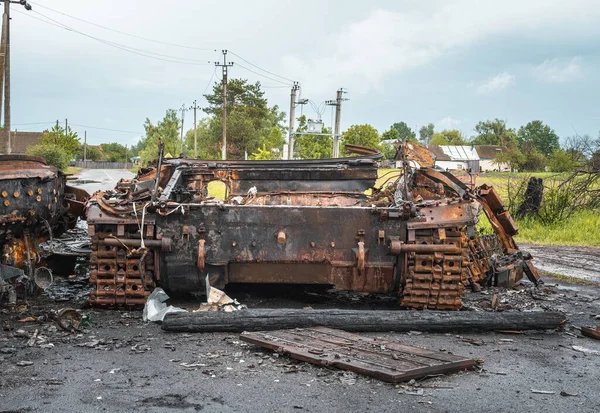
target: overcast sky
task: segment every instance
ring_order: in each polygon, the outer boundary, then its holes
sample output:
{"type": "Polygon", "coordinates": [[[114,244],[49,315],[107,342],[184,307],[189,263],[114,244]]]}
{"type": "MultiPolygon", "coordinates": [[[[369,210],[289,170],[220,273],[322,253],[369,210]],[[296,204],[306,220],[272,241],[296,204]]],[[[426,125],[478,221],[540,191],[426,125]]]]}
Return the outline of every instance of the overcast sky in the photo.
{"type": "MultiPolygon", "coordinates": [[[[414,128],[433,121],[437,128],[457,128],[470,137],[477,121],[498,117],[517,128],[535,118],[545,121],[563,138],[577,133],[597,136],[600,129],[600,24],[600,0],[524,0],[364,1],[208,0],[107,0],[97,1],[65,0],[32,0],[33,11],[27,12],[20,6],[12,4],[12,120],[17,130],[42,130],[52,124],[25,125],[40,122],[69,121],[81,135],[87,129],[89,143],[118,142],[131,145],[140,138],[146,116],[155,122],[164,116],[165,109],[191,106],[194,99],[204,106],[203,92],[216,79],[214,65],[206,63],[221,58],[221,48],[237,54],[228,56],[234,63],[229,76],[262,81],[269,102],[289,112],[289,80],[300,80],[303,95],[317,103],[333,98],[341,86],[348,91],[342,112],[342,130],[353,124],[371,123],[382,133],[394,122],[404,121],[414,128]],[[52,11],[47,7],[92,23],[137,36],[183,46],[166,45],[111,31],[52,11]],[[101,131],[90,126],[130,132],[101,131]],[[264,73],[250,63],[282,77],[264,73]],[[252,73],[247,68],[263,74],[271,79],[252,73]],[[59,23],[76,30],[66,31],[59,23]]],[[[331,124],[331,108],[323,113],[324,123],[331,124]]],[[[317,114],[307,105],[303,112],[313,119],[317,114]]],[[[192,114],[186,113],[186,129],[192,125],[192,114]]]]}

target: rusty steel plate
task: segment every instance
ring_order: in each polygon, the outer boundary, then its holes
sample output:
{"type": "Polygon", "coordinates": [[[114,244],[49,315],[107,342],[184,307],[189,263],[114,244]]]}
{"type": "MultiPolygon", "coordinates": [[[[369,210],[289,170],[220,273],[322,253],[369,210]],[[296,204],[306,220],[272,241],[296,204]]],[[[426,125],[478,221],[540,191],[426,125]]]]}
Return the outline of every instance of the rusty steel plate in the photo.
{"type": "Polygon", "coordinates": [[[403,382],[428,376],[473,368],[477,361],[469,358],[407,345],[397,342],[362,336],[339,330],[322,327],[273,331],[267,332],[245,332],[240,335],[240,340],[270,349],[282,354],[288,354],[295,359],[322,366],[329,366],[351,371],[373,377],[391,383],[403,382]]]}

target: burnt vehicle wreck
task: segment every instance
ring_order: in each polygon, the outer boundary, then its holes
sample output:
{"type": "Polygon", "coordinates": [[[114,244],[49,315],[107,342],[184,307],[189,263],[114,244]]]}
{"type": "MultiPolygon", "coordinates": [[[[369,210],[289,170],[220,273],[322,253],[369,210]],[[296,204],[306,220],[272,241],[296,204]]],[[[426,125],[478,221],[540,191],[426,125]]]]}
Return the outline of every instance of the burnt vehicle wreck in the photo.
{"type": "Polygon", "coordinates": [[[397,295],[402,307],[457,310],[461,308],[461,298],[467,287],[476,289],[481,285],[511,285],[526,275],[535,283],[539,278],[530,257],[522,255],[512,237],[518,230],[493,188],[484,186],[473,189],[448,172],[411,166],[403,145],[404,161],[400,173],[382,177],[384,185],[377,189],[379,151],[358,147],[346,148],[359,156],[333,159],[278,161],[232,161],[185,159],[163,159],[161,150],[157,166],[129,181],[120,181],[114,191],[99,192],[88,201],[86,216],[92,247],[90,262],[90,282],[95,285],[89,302],[102,306],[143,305],[155,285],[173,292],[204,292],[207,282],[218,288],[234,283],[325,284],[340,290],[397,295]],[[478,236],[475,225],[482,209],[492,224],[496,235],[478,236]],[[208,184],[218,180],[226,189],[224,200],[209,197],[208,184]]]}
{"type": "Polygon", "coordinates": [[[57,168],[50,166],[41,158],[22,155],[1,155],[0,161],[0,246],[2,253],[0,260],[0,294],[6,295],[10,304],[16,304],[17,291],[24,295],[34,287],[34,282],[40,285],[47,284],[51,278],[49,270],[41,264],[40,244],[61,234],[75,225],[78,217],[83,216],[85,204],[89,195],[84,191],[67,185],[67,176],[57,168]]]}

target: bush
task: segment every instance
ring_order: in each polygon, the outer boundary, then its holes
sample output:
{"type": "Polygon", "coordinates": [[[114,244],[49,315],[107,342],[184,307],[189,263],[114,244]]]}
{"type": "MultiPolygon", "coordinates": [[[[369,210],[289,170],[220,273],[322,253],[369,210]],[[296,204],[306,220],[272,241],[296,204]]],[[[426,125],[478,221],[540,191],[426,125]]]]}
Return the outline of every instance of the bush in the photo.
{"type": "Polygon", "coordinates": [[[521,166],[521,170],[529,172],[542,171],[544,170],[547,161],[545,156],[539,152],[534,149],[524,153],[525,160],[521,166]]]}
{"type": "Polygon", "coordinates": [[[68,167],[69,161],[69,157],[67,153],[61,148],[57,145],[53,144],[41,144],[32,146],[27,149],[27,154],[32,156],[36,156],[44,158],[47,164],[54,166],[60,169],[64,169],[68,167]]]}
{"type": "Polygon", "coordinates": [[[571,172],[576,168],[577,164],[573,158],[570,154],[563,150],[556,150],[548,159],[548,167],[551,172],[571,172]]]}

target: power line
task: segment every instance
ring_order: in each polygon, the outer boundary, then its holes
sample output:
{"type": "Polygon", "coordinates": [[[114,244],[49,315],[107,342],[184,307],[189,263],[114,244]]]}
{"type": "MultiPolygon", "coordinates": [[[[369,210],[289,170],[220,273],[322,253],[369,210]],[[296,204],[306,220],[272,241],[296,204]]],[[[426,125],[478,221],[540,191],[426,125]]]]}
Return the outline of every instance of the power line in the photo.
{"type": "Polygon", "coordinates": [[[255,71],[239,64],[240,63],[236,63],[236,66],[238,66],[248,71],[263,77],[272,81],[273,81],[284,84],[285,85],[292,86],[287,82],[286,82],[267,76],[261,73],[255,71]]]}
{"type": "Polygon", "coordinates": [[[56,122],[54,121],[51,121],[47,122],[40,122],[26,123],[14,124],[13,122],[12,126],[18,126],[35,125],[49,124],[53,124],[56,122]]]}
{"type": "Polygon", "coordinates": [[[95,23],[89,21],[51,8],[37,3],[32,3],[37,6],[76,20],[110,31],[143,40],[159,44],[193,50],[204,51],[216,51],[216,49],[205,48],[201,48],[189,46],[166,42],[148,38],[130,33],[125,32],[95,23]]]}
{"type": "Polygon", "coordinates": [[[139,132],[122,130],[113,129],[107,128],[97,127],[86,125],[71,123],[70,124],[70,125],[75,126],[88,128],[108,131],[125,133],[136,134],[143,134],[143,132],[139,132]]]}
{"type": "MultiPolygon", "coordinates": [[[[126,32],[95,23],[60,11],[37,3],[33,3],[37,6],[76,20],[110,31],[135,38],[142,40],[164,45],[192,50],[205,51],[216,51],[216,49],[205,48],[201,48],[190,46],[167,42],[156,40],[126,32]]],[[[229,52],[251,66],[259,70],[292,83],[295,81],[292,79],[282,76],[258,66],[240,56],[233,52],[229,52]]]]}
{"type": "MultiPolygon", "coordinates": [[[[61,22],[44,15],[36,11],[33,12],[49,20],[62,26],[66,29],[101,42],[115,47],[127,49],[132,52],[136,51],[141,52],[146,54],[155,55],[172,59],[176,59],[196,63],[207,65],[209,64],[208,61],[200,61],[198,60],[185,58],[177,56],[167,55],[155,52],[133,47],[114,42],[96,37],[85,33],[75,29],[61,22]]],[[[152,57],[151,55],[146,57],[152,57]]]]}
{"type": "Polygon", "coordinates": [[[209,65],[208,60],[205,64],[201,61],[174,56],[166,55],[142,49],[135,48],[99,38],[85,33],[75,29],[60,22],[44,15],[38,12],[33,12],[51,21],[46,20],[15,10],[17,12],[51,25],[57,27],[76,33],[112,47],[141,56],[167,62],[190,65],[209,65]],[[157,56],[169,57],[169,59],[162,58],[157,56]],[[180,59],[178,60],[170,60],[172,59],[180,59]]]}
{"type": "Polygon", "coordinates": [[[216,65],[211,76],[202,94],[202,95],[206,94],[208,88],[211,84],[212,81],[216,74],[216,65]]]}
{"type": "Polygon", "coordinates": [[[233,52],[229,52],[233,55],[237,57],[246,63],[260,70],[272,75],[293,83],[295,81],[293,80],[269,71],[258,66],[248,61],[237,54],[233,52]]]}

